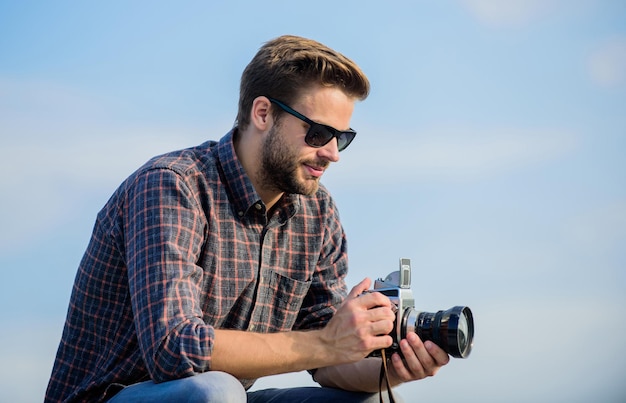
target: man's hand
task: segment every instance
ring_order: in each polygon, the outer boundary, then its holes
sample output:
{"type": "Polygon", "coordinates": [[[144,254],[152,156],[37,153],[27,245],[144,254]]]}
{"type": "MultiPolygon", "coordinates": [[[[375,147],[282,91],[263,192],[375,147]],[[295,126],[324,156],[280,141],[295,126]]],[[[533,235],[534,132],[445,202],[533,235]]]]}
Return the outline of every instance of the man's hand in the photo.
{"type": "MultiPolygon", "coordinates": [[[[449,362],[449,356],[439,347],[430,341],[422,343],[417,334],[413,333],[407,336],[409,340],[402,340],[400,344],[404,360],[398,353],[394,353],[391,358],[392,364],[388,365],[390,386],[394,387],[402,383],[418,380],[435,374],[441,367],[449,362]]],[[[353,391],[375,393],[379,391],[379,386],[381,366],[381,358],[369,357],[354,363],[321,368],[316,371],[314,378],[322,386],[338,388],[353,391]]]]}
{"type": "Polygon", "coordinates": [[[394,353],[391,358],[390,375],[392,379],[391,382],[394,384],[412,381],[435,375],[441,367],[449,362],[449,357],[447,353],[431,341],[422,342],[417,334],[410,332],[405,339],[401,340],[400,346],[404,359],[404,361],[398,353],[394,353]]]}
{"type": "Polygon", "coordinates": [[[369,288],[372,282],[368,279],[364,279],[352,289],[347,298],[323,330],[323,341],[341,361],[346,363],[359,361],[375,350],[390,347],[393,340],[389,334],[393,329],[395,317],[389,299],[380,293],[368,293],[360,295],[369,288]]]}
{"type": "MultiPolygon", "coordinates": [[[[374,292],[360,295],[370,288],[370,279],[366,279],[352,289],[347,299],[323,330],[325,344],[337,355],[342,355],[341,360],[344,364],[319,368],[313,378],[323,386],[374,393],[378,390],[381,365],[380,358],[363,358],[373,351],[390,347],[393,341],[389,334],[394,328],[396,316],[392,310],[390,299],[380,293],[374,292]]],[[[391,386],[432,376],[444,365],[449,362],[448,354],[430,340],[423,344],[416,333],[411,333],[399,343],[404,360],[398,353],[394,353],[391,358],[392,365],[388,365],[391,386]]]]}

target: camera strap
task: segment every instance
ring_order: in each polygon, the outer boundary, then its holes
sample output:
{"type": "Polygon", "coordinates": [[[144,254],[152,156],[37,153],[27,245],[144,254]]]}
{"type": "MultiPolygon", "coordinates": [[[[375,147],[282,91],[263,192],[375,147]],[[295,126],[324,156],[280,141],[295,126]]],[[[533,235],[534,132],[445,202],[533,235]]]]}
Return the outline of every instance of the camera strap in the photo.
{"type": "Polygon", "coordinates": [[[379,379],[379,399],[380,403],[384,403],[383,396],[383,380],[385,381],[388,395],[389,399],[389,403],[395,403],[395,398],[394,398],[390,382],[389,383],[389,378],[387,365],[387,361],[385,349],[381,349],[381,355],[382,361],[379,379]]]}

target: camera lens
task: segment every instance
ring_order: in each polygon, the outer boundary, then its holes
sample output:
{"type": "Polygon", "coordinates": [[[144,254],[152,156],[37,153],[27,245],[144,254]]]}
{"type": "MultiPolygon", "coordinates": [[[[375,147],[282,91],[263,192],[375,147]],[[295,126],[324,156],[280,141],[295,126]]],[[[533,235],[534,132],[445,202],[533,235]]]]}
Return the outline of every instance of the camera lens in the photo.
{"type": "Polygon", "coordinates": [[[423,312],[419,312],[412,308],[406,308],[401,325],[401,337],[405,338],[408,332],[416,332],[422,341],[431,340],[449,354],[454,357],[459,358],[465,358],[470,354],[473,343],[474,329],[473,316],[469,307],[457,306],[445,311],[439,311],[435,313],[423,312]]]}

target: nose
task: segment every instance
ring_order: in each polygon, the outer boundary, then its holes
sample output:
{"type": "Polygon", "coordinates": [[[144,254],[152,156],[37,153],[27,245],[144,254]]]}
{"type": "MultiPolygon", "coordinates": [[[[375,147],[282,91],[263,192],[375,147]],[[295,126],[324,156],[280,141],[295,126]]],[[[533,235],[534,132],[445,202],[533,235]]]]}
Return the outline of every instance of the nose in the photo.
{"type": "Polygon", "coordinates": [[[319,148],[317,153],[319,158],[322,158],[331,162],[338,162],[340,158],[338,148],[338,141],[335,137],[325,145],[319,148]]]}

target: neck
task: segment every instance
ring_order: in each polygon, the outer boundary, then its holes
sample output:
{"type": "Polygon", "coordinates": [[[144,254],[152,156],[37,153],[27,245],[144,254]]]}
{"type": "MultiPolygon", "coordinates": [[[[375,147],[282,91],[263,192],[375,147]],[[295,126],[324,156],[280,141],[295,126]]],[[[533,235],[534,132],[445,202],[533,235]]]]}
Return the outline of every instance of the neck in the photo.
{"type": "Polygon", "coordinates": [[[262,143],[262,137],[250,132],[250,127],[244,131],[237,130],[234,134],[234,144],[235,152],[245,171],[252,183],[257,193],[265,205],[268,211],[279,201],[284,192],[263,187],[259,176],[262,169],[261,157],[262,143]]]}

